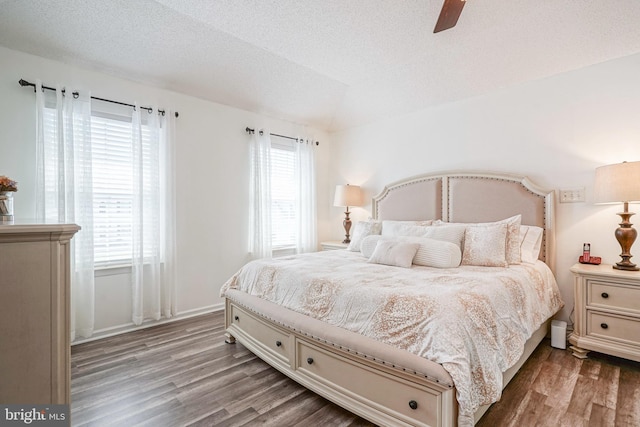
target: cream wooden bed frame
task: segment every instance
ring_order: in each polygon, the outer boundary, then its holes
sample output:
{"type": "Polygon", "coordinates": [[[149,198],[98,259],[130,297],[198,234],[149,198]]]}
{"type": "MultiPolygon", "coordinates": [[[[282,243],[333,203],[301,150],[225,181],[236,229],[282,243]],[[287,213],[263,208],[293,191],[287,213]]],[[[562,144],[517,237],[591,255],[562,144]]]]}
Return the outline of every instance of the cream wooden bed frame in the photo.
{"type": "MultiPolygon", "coordinates": [[[[300,327],[305,321],[294,321],[289,325],[276,314],[286,309],[280,307],[269,311],[263,301],[249,296],[240,298],[227,295],[225,309],[226,341],[231,344],[237,340],[262,359],[304,386],[352,412],[382,426],[455,426],[457,422],[457,403],[454,387],[433,377],[351,348],[348,338],[339,343],[318,337],[300,327]]],[[[500,220],[519,213],[523,215],[523,225],[536,225],[546,229],[540,257],[554,270],[554,193],[535,186],[526,177],[480,172],[454,172],[417,176],[386,186],[380,194],[373,198],[372,209],[374,218],[403,220],[440,219],[455,222],[480,222],[500,220]]],[[[504,386],[510,381],[548,332],[550,319],[527,341],[521,359],[504,374],[504,386]]],[[[488,405],[475,412],[476,422],[487,409],[488,405]]]]}

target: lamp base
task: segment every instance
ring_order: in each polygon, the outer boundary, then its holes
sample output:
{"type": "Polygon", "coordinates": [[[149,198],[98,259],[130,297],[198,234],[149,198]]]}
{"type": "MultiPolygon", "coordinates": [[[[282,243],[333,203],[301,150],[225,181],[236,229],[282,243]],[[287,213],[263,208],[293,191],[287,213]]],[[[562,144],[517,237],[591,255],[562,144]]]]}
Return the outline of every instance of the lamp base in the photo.
{"type": "Polygon", "coordinates": [[[614,269],[622,270],[635,271],[639,271],[640,269],[636,264],[630,262],[626,263],[622,262],[619,262],[614,265],[613,266],[614,269]]]}
{"type": "Polygon", "coordinates": [[[628,203],[624,202],[624,212],[618,213],[622,220],[620,227],[616,229],[615,236],[621,246],[622,252],[620,256],[623,260],[613,265],[613,269],[635,271],[640,270],[640,268],[630,261],[632,257],[630,250],[637,236],[637,231],[632,227],[632,223],[630,223],[630,217],[635,214],[632,212],[628,212],[628,203]]]}
{"type": "Polygon", "coordinates": [[[343,226],[345,230],[345,239],[341,242],[344,244],[348,244],[351,242],[350,237],[350,231],[352,223],[349,217],[350,213],[347,205],[345,215],[345,219],[343,222],[343,226]]]}

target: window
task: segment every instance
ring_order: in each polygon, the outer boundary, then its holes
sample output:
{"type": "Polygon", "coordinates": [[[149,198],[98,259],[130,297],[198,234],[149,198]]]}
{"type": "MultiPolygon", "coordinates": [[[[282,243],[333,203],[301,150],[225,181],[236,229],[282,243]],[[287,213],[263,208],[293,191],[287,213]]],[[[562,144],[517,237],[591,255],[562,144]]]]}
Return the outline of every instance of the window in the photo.
{"type": "Polygon", "coordinates": [[[271,208],[272,226],[272,246],[274,250],[290,248],[295,247],[297,238],[296,225],[297,216],[295,174],[295,149],[293,144],[281,143],[274,143],[272,140],[271,153],[271,192],[272,204],[271,208]]]}
{"type": "MultiPolygon", "coordinates": [[[[91,113],[91,173],[93,193],[94,261],[96,268],[104,268],[130,265],[133,249],[133,174],[132,125],[130,116],[126,115],[126,111],[110,110],[105,107],[101,110],[96,110],[94,104],[94,109],[91,113]]],[[[143,168],[151,168],[150,143],[151,138],[149,127],[142,125],[142,156],[143,168]]],[[[55,138],[57,119],[55,108],[45,108],[44,130],[48,138],[55,138]]],[[[50,170],[45,172],[50,179],[44,180],[47,186],[45,194],[55,194],[53,187],[57,183],[56,171],[50,170]]],[[[55,217],[56,202],[46,203],[48,208],[47,217],[55,217]]],[[[143,187],[149,183],[143,182],[143,187]]]]}
{"type": "Polygon", "coordinates": [[[250,168],[249,186],[250,204],[248,235],[248,249],[254,258],[261,258],[292,253],[310,252],[317,250],[315,163],[312,144],[306,140],[295,140],[290,137],[275,136],[280,138],[274,142],[265,132],[253,133],[249,150],[250,168]],[[284,143],[280,139],[293,140],[284,143]]]}

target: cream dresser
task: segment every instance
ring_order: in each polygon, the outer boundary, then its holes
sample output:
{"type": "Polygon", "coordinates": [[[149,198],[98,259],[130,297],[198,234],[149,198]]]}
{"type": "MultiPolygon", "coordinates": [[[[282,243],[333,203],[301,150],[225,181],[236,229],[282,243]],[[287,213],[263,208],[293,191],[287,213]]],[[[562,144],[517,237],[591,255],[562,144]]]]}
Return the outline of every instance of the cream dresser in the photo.
{"type": "Polygon", "coordinates": [[[590,350],[640,362],[640,271],[624,271],[613,269],[611,265],[590,265],[576,264],[570,269],[575,277],[574,287],[575,309],[575,324],[573,333],[569,337],[574,357],[585,358],[590,350]]]}
{"type": "Polygon", "coordinates": [[[70,239],[79,229],[78,225],[68,224],[16,224],[0,225],[0,404],[70,404],[70,399],[70,239]]]}

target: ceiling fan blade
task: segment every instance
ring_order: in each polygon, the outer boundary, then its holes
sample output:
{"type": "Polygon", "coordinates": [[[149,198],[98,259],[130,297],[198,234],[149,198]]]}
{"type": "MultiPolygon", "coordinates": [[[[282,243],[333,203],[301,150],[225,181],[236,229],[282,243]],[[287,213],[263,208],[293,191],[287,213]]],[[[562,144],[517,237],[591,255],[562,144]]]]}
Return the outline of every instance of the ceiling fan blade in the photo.
{"type": "Polygon", "coordinates": [[[434,29],[434,34],[444,30],[451,28],[455,26],[466,2],[465,0],[445,0],[441,11],[438,20],[434,29]]]}

